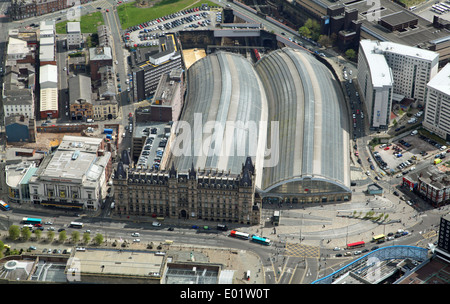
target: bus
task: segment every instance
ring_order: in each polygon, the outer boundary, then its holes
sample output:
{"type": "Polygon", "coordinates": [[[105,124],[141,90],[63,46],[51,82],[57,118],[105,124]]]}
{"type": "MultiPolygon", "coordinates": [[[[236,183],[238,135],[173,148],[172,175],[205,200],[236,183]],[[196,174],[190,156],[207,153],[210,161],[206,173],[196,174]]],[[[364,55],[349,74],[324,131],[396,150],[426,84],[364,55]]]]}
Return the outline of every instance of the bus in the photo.
{"type": "Polygon", "coordinates": [[[24,217],[22,220],[22,223],[25,224],[29,224],[34,225],[43,223],[42,222],[42,220],[38,218],[28,218],[24,217]]]}
{"type": "Polygon", "coordinates": [[[365,242],[363,241],[358,241],[360,242],[356,242],[347,244],[347,249],[351,249],[364,247],[365,246],[365,242]]]}
{"type": "Polygon", "coordinates": [[[0,200],[0,209],[5,210],[3,211],[8,211],[10,210],[10,206],[2,200],[0,200]]]}
{"type": "Polygon", "coordinates": [[[248,233],[245,233],[234,230],[233,229],[230,233],[230,236],[233,237],[244,239],[248,240],[250,236],[248,233]]]}
{"type": "Polygon", "coordinates": [[[372,242],[381,242],[385,240],[385,236],[384,234],[380,234],[380,235],[375,236],[372,238],[372,242]]]}
{"type": "Polygon", "coordinates": [[[445,8],[450,9],[450,5],[444,3],[440,3],[439,5],[445,8]]]}
{"type": "Polygon", "coordinates": [[[71,222],[69,226],[69,227],[74,228],[81,228],[83,227],[83,223],[77,222],[71,222]]]}
{"type": "Polygon", "coordinates": [[[271,243],[270,239],[269,239],[255,235],[252,235],[251,241],[257,243],[268,246],[272,245],[271,244],[271,243]]]}

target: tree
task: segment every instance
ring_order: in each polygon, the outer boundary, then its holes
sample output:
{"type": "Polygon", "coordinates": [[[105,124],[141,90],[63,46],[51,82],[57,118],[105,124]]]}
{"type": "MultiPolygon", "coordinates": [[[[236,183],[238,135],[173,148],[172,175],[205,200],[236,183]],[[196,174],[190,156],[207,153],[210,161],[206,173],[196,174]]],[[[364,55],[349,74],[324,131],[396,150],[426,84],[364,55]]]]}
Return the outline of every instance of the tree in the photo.
{"type": "Polygon", "coordinates": [[[330,47],[332,45],[332,41],[331,38],[325,35],[320,35],[318,40],[317,42],[323,46],[330,47]]]}
{"type": "Polygon", "coordinates": [[[3,254],[4,244],[1,240],[0,242],[0,258],[3,258],[3,254]]]}
{"type": "Polygon", "coordinates": [[[49,231],[47,234],[47,239],[51,242],[53,241],[55,234],[53,231],[49,231]]]}
{"type": "Polygon", "coordinates": [[[40,241],[40,239],[42,235],[42,231],[40,229],[36,229],[34,233],[38,241],[39,239],[40,241]]]}
{"type": "Polygon", "coordinates": [[[80,233],[77,231],[73,231],[71,235],[72,240],[74,243],[78,243],[78,242],[80,239],[80,233]]]}
{"type": "Polygon", "coordinates": [[[31,235],[31,232],[29,228],[27,227],[23,227],[21,230],[21,236],[24,240],[28,241],[31,235]]]}
{"type": "Polygon", "coordinates": [[[100,246],[101,242],[102,244],[104,239],[102,234],[96,234],[96,236],[94,238],[95,243],[100,246]]]}
{"type": "Polygon", "coordinates": [[[308,27],[304,26],[300,27],[298,31],[301,36],[305,36],[306,37],[311,38],[311,31],[308,27]]]}
{"type": "Polygon", "coordinates": [[[83,239],[84,243],[88,244],[87,243],[90,241],[90,237],[91,238],[89,233],[85,232],[83,235],[83,239]]]}
{"type": "Polygon", "coordinates": [[[312,30],[312,31],[316,32],[320,31],[320,25],[316,20],[312,19],[309,19],[305,22],[305,26],[312,30]]]}
{"type": "Polygon", "coordinates": [[[356,52],[352,49],[348,49],[345,53],[346,56],[351,60],[355,59],[356,57],[356,52]]]}
{"type": "Polygon", "coordinates": [[[9,238],[12,240],[17,240],[19,238],[20,234],[20,227],[16,225],[11,225],[9,229],[9,238]]]}
{"type": "Polygon", "coordinates": [[[302,27],[300,27],[298,31],[300,35],[310,38],[316,41],[319,39],[320,35],[320,25],[316,20],[312,19],[308,19],[302,27]]]}
{"type": "Polygon", "coordinates": [[[66,240],[67,236],[66,231],[64,230],[62,231],[60,231],[59,236],[59,241],[62,243],[66,240]]]}

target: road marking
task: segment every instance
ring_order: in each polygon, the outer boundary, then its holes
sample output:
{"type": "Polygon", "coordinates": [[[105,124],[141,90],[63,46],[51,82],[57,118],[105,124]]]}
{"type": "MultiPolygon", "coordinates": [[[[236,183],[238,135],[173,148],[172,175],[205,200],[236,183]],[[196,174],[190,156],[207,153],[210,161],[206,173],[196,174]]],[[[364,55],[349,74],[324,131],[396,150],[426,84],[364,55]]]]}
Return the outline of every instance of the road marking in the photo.
{"type": "Polygon", "coordinates": [[[307,245],[296,243],[286,243],[286,250],[285,254],[288,256],[297,257],[312,258],[316,258],[320,256],[320,248],[317,246],[307,245]]]}

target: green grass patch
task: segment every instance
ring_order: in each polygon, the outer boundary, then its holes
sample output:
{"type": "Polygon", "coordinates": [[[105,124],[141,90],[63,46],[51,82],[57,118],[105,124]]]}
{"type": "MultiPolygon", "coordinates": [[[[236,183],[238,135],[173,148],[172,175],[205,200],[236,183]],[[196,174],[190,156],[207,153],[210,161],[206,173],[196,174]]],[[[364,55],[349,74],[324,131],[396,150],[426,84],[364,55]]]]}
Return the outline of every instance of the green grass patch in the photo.
{"type": "Polygon", "coordinates": [[[418,130],[418,132],[419,134],[431,139],[442,145],[447,145],[445,139],[442,138],[435,134],[434,134],[423,128],[422,128],[418,130]]]}
{"type": "Polygon", "coordinates": [[[213,7],[218,6],[214,3],[206,0],[164,0],[151,7],[145,8],[137,7],[135,2],[124,4],[117,7],[118,14],[122,28],[122,29],[126,29],[132,26],[177,12],[182,10],[187,9],[194,7],[200,7],[204,3],[208,4],[208,5],[213,7]]]}
{"type": "Polygon", "coordinates": [[[405,4],[407,8],[418,5],[422,3],[428,1],[426,0],[400,0],[398,1],[405,4]]]}
{"type": "MultiPolygon", "coordinates": [[[[97,27],[100,25],[106,24],[104,22],[103,16],[101,12],[95,12],[87,15],[81,16],[80,21],[80,28],[82,33],[97,33],[97,27]]],[[[69,21],[62,21],[64,22],[57,23],[56,26],[56,33],[59,34],[66,34],[66,23],[69,21]]]]}

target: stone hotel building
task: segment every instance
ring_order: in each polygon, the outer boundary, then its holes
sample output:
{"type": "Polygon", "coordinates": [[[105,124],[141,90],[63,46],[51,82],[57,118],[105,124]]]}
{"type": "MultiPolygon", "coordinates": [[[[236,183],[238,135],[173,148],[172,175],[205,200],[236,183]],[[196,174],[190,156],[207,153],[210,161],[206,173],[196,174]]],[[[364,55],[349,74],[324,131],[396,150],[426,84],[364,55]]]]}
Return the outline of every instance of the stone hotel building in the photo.
{"type": "Polygon", "coordinates": [[[173,167],[167,171],[146,171],[129,168],[120,161],[114,174],[113,182],[115,203],[114,213],[124,215],[138,215],[179,219],[198,219],[222,222],[233,222],[252,225],[259,224],[260,218],[260,200],[258,194],[255,194],[255,169],[250,157],[242,167],[242,174],[234,174],[213,169],[196,170],[193,166],[188,172],[179,172],[173,167]]]}

